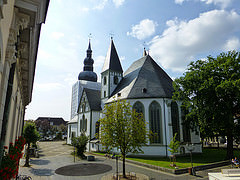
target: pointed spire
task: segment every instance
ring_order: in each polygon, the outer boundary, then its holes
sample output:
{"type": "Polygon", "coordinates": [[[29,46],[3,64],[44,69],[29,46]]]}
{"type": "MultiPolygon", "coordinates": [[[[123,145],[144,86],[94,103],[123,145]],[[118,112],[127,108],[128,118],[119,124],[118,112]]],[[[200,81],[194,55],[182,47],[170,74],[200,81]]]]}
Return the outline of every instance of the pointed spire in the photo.
{"type": "Polygon", "coordinates": [[[108,50],[107,55],[105,59],[104,66],[103,64],[102,72],[105,72],[107,70],[111,70],[113,71],[122,73],[123,72],[119,57],[118,56],[113,40],[112,36],[111,39],[110,45],[108,50]]]}
{"type": "Polygon", "coordinates": [[[87,57],[90,58],[91,58],[92,54],[91,46],[90,37],[89,39],[89,43],[88,48],[86,52],[87,52],[87,57]]]}
{"type": "Polygon", "coordinates": [[[143,57],[147,56],[147,53],[145,48],[144,46],[143,57]]]}

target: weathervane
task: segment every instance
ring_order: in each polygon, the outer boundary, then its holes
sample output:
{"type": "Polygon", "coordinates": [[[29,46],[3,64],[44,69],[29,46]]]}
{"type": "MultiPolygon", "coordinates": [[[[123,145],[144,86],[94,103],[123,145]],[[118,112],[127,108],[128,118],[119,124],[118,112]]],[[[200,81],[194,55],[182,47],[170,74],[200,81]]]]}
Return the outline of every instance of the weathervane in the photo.
{"type": "Polygon", "coordinates": [[[89,42],[91,40],[92,36],[91,32],[88,36],[89,38],[89,42]]]}
{"type": "Polygon", "coordinates": [[[111,40],[113,39],[114,33],[110,32],[112,33],[109,33],[111,40]]]}

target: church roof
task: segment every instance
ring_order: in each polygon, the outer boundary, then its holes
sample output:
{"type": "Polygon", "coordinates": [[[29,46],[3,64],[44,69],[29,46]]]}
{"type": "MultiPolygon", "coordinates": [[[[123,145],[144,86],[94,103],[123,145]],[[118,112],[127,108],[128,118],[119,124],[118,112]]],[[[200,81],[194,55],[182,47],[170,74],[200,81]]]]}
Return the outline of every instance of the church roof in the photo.
{"type": "Polygon", "coordinates": [[[113,39],[111,39],[110,45],[108,50],[107,55],[105,59],[105,61],[102,69],[102,73],[106,71],[107,70],[111,70],[113,71],[122,73],[123,72],[121,64],[116,50],[115,46],[113,42],[113,39]]]}
{"type": "Polygon", "coordinates": [[[162,68],[153,60],[151,56],[147,55],[146,55],[132,64],[124,74],[124,76],[112,94],[110,100],[109,98],[108,103],[112,101],[114,96],[116,96],[120,98],[121,99],[134,98],[132,99],[141,98],[170,98],[172,97],[173,89],[172,80],[162,68]]]}
{"type": "Polygon", "coordinates": [[[86,94],[89,104],[91,110],[100,111],[101,109],[101,92],[100,90],[96,90],[92,89],[84,88],[84,90],[86,93],[86,94]]]}

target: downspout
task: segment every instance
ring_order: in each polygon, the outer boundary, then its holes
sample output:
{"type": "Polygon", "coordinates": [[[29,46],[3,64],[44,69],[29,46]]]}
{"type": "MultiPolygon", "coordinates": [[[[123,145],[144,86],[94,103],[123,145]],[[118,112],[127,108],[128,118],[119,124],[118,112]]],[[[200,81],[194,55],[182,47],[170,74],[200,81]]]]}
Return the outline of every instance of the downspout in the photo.
{"type": "Polygon", "coordinates": [[[168,151],[167,147],[168,149],[167,141],[167,137],[166,126],[166,122],[165,109],[165,100],[163,97],[163,103],[164,107],[163,105],[164,109],[164,120],[165,134],[165,143],[166,153],[166,157],[168,157],[168,151]]]}

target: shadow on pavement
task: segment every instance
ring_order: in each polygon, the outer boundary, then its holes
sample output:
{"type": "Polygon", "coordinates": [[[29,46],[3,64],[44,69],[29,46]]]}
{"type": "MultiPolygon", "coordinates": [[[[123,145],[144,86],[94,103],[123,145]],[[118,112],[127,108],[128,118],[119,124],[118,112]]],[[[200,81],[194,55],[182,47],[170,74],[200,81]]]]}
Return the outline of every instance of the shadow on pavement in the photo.
{"type": "Polygon", "coordinates": [[[47,168],[43,169],[37,169],[33,168],[29,171],[36,176],[49,176],[54,175],[54,171],[51,169],[45,169],[47,168]]]}
{"type": "Polygon", "coordinates": [[[50,163],[50,161],[49,160],[35,159],[31,159],[30,162],[31,164],[40,165],[46,165],[50,163]]]}
{"type": "Polygon", "coordinates": [[[82,164],[77,164],[65,166],[60,168],[56,169],[55,173],[60,175],[69,176],[86,176],[100,174],[107,172],[113,169],[112,168],[110,165],[99,163],[80,163],[82,164]]]}

